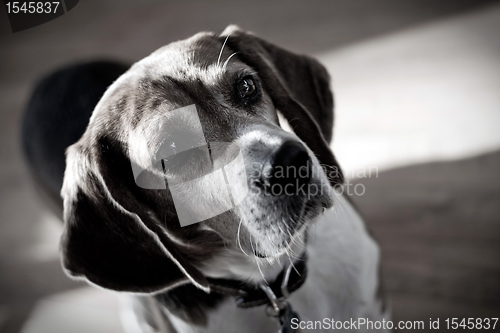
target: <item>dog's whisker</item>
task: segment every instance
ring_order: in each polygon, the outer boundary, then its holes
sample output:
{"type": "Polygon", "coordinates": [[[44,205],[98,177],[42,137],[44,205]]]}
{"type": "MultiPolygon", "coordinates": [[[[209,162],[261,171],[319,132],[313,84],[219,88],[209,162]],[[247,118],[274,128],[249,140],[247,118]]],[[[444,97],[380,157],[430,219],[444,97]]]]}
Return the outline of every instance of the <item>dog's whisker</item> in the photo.
{"type": "Polygon", "coordinates": [[[300,258],[300,256],[298,256],[295,252],[292,247],[289,247],[288,255],[287,255],[289,260],[296,260],[300,258]]]}
{"type": "Polygon", "coordinates": [[[338,199],[335,201],[338,205],[334,205],[334,211],[337,216],[341,216],[343,214],[349,217],[346,221],[352,221],[354,217],[351,211],[347,208],[347,204],[343,198],[341,196],[343,195],[336,192],[334,192],[334,197],[335,195],[338,199]]]}
{"type": "MultiPolygon", "coordinates": [[[[287,228],[287,232],[290,238],[290,242],[287,244],[285,246],[284,250],[287,257],[291,258],[295,258],[296,254],[294,253],[293,246],[295,244],[295,240],[291,233],[290,232],[289,227],[282,219],[283,225],[287,228]]],[[[281,233],[286,236],[286,234],[283,230],[279,224],[278,223],[278,227],[281,233]]]]}
{"type": "MultiPolygon", "coordinates": [[[[298,234],[294,235],[293,237],[290,235],[292,237],[292,241],[297,245],[307,246],[306,245],[306,244],[304,240],[305,239],[301,239],[303,238],[298,234]]],[[[305,229],[307,229],[306,227],[305,229]]],[[[290,234],[290,231],[289,232],[290,234]]]]}
{"type": "Polygon", "coordinates": [[[262,278],[267,285],[268,283],[267,279],[266,279],[261,267],[259,263],[259,261],[257,257],[255,257],[255,261],[257,265],[259,271],[262,277],[262,278]]]}
{"type": "Polygon", "coordinates": [[[252,242],[252,237],[253,236],[249,235],[250,246],[252,250],[253,254],[254,252],[254,258],[255,256],[255,249],[252,242]]]}
{"type": "Polygon", "coordinates": [[[244,255],[249,256],[243,249],[242,244],[241,246],[241,241],[240,236],[241,236],[240,232],[243,219],[240,219],[240,220],[237,231],[237,243],[241,251],[244,255]]]}
{"type": "Polygon", "coordinates": [[[287,246],[289,250],[289,257],[293,257],[293,259],[299,258],[298,257],[294,250],[292,246],[295,244],[297,244],[297,237],[292,236],[289,230],[288,231],[289,236],[290,234],[291,239],[290,243],[287,246]]]}
{"type": "Polygon", "coordinates": [[[285,247],[285,254],[287,258],[290,258],[291,256],[289,252],[289,248],[287,247],[285,247]]]}
{"type": "MultiPolygon", "coordinates": [[[[290,241],[289,243],[285,245],[284,250],[287,257],[292,258],[290,257],[295,257],[295,254],[292,247],[294,243],[293,237],[291,235],[289,231],[288,230],[288,234],[290,237],[290,241]]],[[[281,232],[285,235],[286,235],[283,231],[281,232]]]]}
{"type": "MultiPolygon", "coordinates": [[[[281,234],[286,235],[282,228],[281,229],[281,225],[279,224],[277,225],[279,230],[281,233],[281,234]]],[[[284,223],[282,223],[286,225],[285,226],[287,225],[284,223]]]]}
{"type": "Polygon", "coordinates": [[[281,261],[282,260],[276,259],[275,261],[277,262],[279,266],[283,269],[283,265],[281,261]]]}
{"type": "Polygon", "coordinates": [[[314,224],[313,225],[307,228],[306,229],[307,237],[312,239],[315,240],[317,239],[317,226],[318,225],[314,224]]]}
{"type": "Polygon", "coordinates": [[[273,242],[269,234],[267,232],[266,236],[270,243],[272,243],[273,242]]]}
{"type": "Polygon", "coordinates": [[[222,72],[224,72],[229,61],[232,57],[238,53],[239,52],[235,52],[229,56],[224,63],[222,68],[222,72]]]}
{"type": "Polygon", "coordinates": [[[290,258],[289,262],[290,260],[290,264],[296,273],[300,276],[301,276],[300,272],[298,271],[294,264],[292,260],[290,258]]]}
{"type": "MultiPolygon", "coordinates": [[[[264,274],[260,265],[259,259],[258,257],[254,255],[254,259],[258,269],[263,279],[266,284],[268,283],[266,279],[264,274]]],[[[250,236],[250,244],[253,253],[256,253],[256,251],[253,245],[252,238],[251,234],[250,236]]]]}
{"type": "Polygon", "coordinates": [[[230,35],[228,35],[225,39],[222,46],[218,56],[217,62],[217,66],[221,65],[220,64],[220,60],[225,46],[230,35]]]}

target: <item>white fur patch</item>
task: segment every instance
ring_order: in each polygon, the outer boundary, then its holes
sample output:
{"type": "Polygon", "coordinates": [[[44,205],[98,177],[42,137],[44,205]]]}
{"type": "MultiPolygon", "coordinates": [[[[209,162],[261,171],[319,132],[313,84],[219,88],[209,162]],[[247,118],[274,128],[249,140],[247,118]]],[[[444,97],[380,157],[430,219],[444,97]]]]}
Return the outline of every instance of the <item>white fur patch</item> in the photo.
{"type": "Polygon", "coordinates": [[[279,118],[279,123],[282,129],[286,132],[290,133],[295,134],[287,119],[284,116],[279,110],[277,110],[278,120],[279,118]]]}
{"type": "MultiPolygon", "coordinates": [[[[334,194],[335,206],[327,210],[309,230],[308,251],[308,276],[303,286],[291,295],[289,301],[302,320],[320,321],[324,318],[333,318],[337,320],[348,320],[361,317],[373,320],[387,319],[382,312],[376,294],[378,283],[379,247],[368,234],[361,218],[345,198],[338,194],[334,194]]],[[[171,318],[174,325],[179,331],[196,333],[217,332],[239,332],[243,333],[264,332],[272,332],[277,329],[275,321],[266,315],[264,306],[247,309],[237,309],[233,298],[229,298],[209,314],[208,328],[192,326],[166,312],[167,316],[171,318]]],[[[238,275],[241,279],[252,277],[256,270],[256,261],[239,253],[228,252],[211,263],[212,268],[203,270],[205,274],[214,274],[218,277],[234,278],[238,275]]],[[[282,261],[266,266],[263,259],[260,259],[265,272],[277,274],[282,270],[282,261]]],[[[329,332],[332,330],[318,331],[317,332],[329,332]]],[[[262,279],[258,273],[255,277],[262,279]]]]}

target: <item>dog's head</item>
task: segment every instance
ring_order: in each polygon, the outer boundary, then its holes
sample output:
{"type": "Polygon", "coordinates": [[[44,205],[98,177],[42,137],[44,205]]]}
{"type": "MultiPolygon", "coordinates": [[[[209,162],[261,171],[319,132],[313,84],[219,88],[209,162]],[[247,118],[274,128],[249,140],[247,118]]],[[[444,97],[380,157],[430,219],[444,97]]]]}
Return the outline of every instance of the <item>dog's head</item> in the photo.
{"type": "Polygon", "coordinates": [[[314,59],[288,52],[231,25],[220,35],[201,33],[189,39],[167,45],[135,64],[110,87],[96,107],[85,134],[67,150],[67,164],[63,188],[65,230],[62,240],[63,265],[68,274],[109,289],[146,293],[162,291],[188,281],[207,291],[208,283],[202,271],[204,264],[228,249],[244,252],[251,256],[270,258],[277,257],[288,251],[292,243],[303,236],[305,228],[326,208],[332,205],[331,187],[343,183],[342,174],[328,146],[332,135],[333,103],[327,71],[314,59]],[[291,131],[284,131],[285,123],[289,124],[291,131]]]}

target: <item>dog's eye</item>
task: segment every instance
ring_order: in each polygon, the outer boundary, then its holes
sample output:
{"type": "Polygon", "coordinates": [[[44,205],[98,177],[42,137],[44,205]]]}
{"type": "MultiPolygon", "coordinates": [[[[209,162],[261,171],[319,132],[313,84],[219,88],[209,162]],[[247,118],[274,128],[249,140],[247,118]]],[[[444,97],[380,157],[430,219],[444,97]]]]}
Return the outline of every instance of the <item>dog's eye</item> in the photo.
{"type": "Polygon", "coordinates": [[[249,99],[256,95],[257,91],[257,87],[255,82],[252,78],[247,76],[240,80],[237,85],[237,89],[240,97],[243,99],[249,99]]]}

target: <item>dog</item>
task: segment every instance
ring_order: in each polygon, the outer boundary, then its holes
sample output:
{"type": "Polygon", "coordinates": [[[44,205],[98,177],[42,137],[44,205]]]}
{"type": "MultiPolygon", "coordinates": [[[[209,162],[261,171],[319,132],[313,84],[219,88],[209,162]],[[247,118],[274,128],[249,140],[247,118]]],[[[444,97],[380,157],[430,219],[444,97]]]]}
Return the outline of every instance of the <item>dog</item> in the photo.
{"type": "Polygon", "coordinates": [[[121,292],[128,297],[135,319],[126,318],[129,332],[291,332],[307,330],[374,331],[351,322],[362,318],[375,321],[388,318],[379,276],[380,250],[359,215],[342,191],[344,176],[329,146],[333,125],[333,97],[327,70],[315,59],[287,51],[235,26],[229,26],[220,34],[205,32],[163,47],[131,66],[104,61],[69,67],[46,78],[38,85],[28,106],[23,128],[23,145],[28,164],[40,186],[55,198],[60,189],[63,206],[64,233],[61,239],[62,266],[67,275],[99,287],[121,292]]]}

